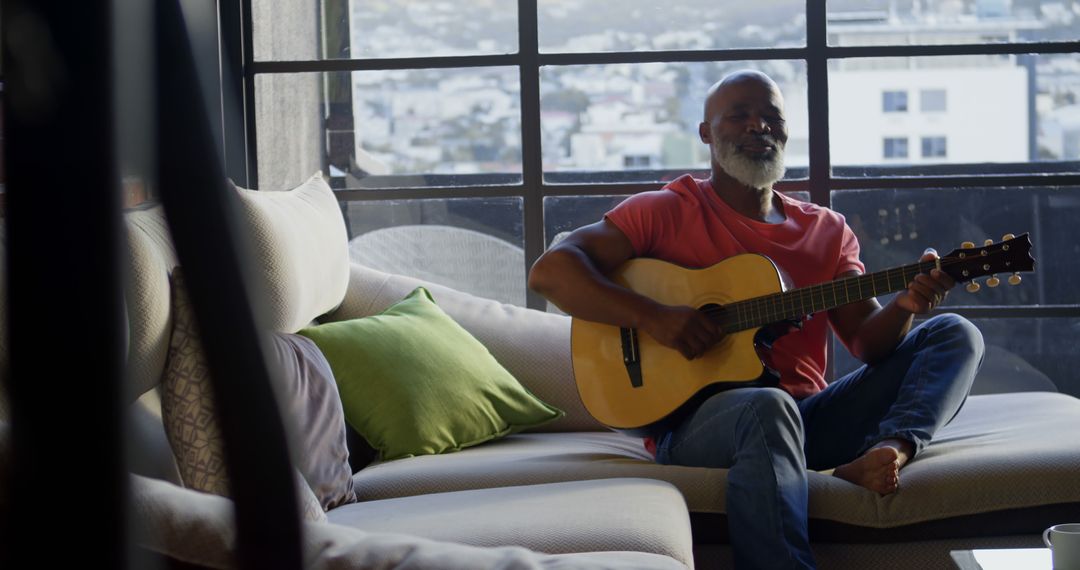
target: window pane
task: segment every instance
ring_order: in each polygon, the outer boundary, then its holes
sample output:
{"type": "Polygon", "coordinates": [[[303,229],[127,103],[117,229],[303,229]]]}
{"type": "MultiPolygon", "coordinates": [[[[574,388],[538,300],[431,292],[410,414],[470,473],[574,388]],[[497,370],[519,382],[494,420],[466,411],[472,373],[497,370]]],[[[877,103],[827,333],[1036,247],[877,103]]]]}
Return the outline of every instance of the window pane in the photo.
{"type": "Polygon", "coordinates": [[[1080,170],[1080,57],[1069,55],[986,55],[898,58],[855,58],[829,61],[830,133],[831,155],[835,176],[870,176],[894,174],[923,175],[959,173],[1034,172],[1072,172],[1080,170]],[[926,137],[947,140],[947,148],[935,146],[930,154],[913,149],[899,167],[879,168],[890,159],[898,157],[885,154],[889,147],[880,143],[885,137],[910,139],[913,146],[926,137]],[[920,105],[913,104],[914,93],[919,95],[920,105]],[[964,102],[946,107],[947,100],[964,102]]]}
{"type": "Polygon", "coordinates": [[[937,137],[922,137],[922,157],[930,157],[943,158],[947,156],[947,142],[946,137],[941,136],[937,137]]]}
{"type": "Polygon", "coordinates": [[[503,0],[367,0],[360,1],[326,0],[318,4],[307,0],[252,0],[255,60],[291,60],[481,55],[517,52],[517,3],[503,0]],[[325,29],[318,30],[319,19],[325,22],[325,29]]]}
{"type": "Polygon", "coordinates": [[[944,256],[968,240],[980,245],[986,239],[1000,240],[1004,234],[1030,233],[1034,246],[1031,253],[1036,260],[1035,272],[1022,274],[1022,283],[1017,286],[1007,285],[1005,274],[999,275],[1002,284],[994,288],[986,286],[986,279],[977,280],[983,285],[977,293],[969,293],[960,285],[947,296],[945,306],[1080,304],[1080,290],[1074,285],[1080,278],[1080,257],[1074,227],[1080,213],[1080,187],[1033,187],[1027,188],[903,189],[837,191],[832,192],[832,207],[845,215],[861,246],[861,257],[870,273],[915,262],[927,247],[933,247],[944,256]]]}
{"type": "Polygon", "coordinates": [[[540,49],[544,52],[593,52],[740,48],[755,47],[792,47],[805,45],[805,0],[775,0],[768,2],[718,2],[711,0],[683,0],[679,2],[662,2],[655,0],[538,0],[538,14],[540,49]]]}
{"type": "Polygon", "coordinates": [[[923,112],[935,112],[946,111],[946,91],[943,89],[923,89],[920,93],[920,110],[923,112]]]}
{"type": "Polygon", "coordinates": [[[545,230],[544,237],[547,248],[564,238],[566,234],[578,228],[601,220],[604,214],[609,211],[628,197],[624,195],[613,195],[611,196],[567,196],[545,197],[543,201],[544,209],[545,230]]]}
{"type": "MultiPolygon", "coordinates": [[[[974,323],[982,333],[986,348],[983,365],[973,385],[972,394],[1029,391],[1056,391],[1080,397],[1080,377],[1074,372],[1080,365],[1080,352],[1075,351],[1075,340],[1080,334],[1080,318],[1005,318],[999,319],[974,319],[974,323]]],[[[834,371],[837,378],[857,368],[862,364],[849,355],[838,341],[834,349],[834,371]]]]}
{"type": "Polygon", "coordinates": [[[521,198],[490,198],[486,199],[436,199],[397,201],[344,202],[350,241],[350,258],[355,262],[383,271],[420,278],[480,296],[525,307],[525,279],[524,236],[521,198]]]}
{"type": "Polygon", "coordinates": [[[1035,2],[1002,0],[954,1],[892,0],[828,0],[828,43],[835,46],[1009,43],[1047,41],[1069,41],[1080,39],[1080,2],[1069,0],[1050,2],[1035,2]]]}
{"type": "Polygon", "coordinates": [[[883,92],[883,102],[882,111],[886,113],[895,112],[905,112],[908,110],[907,103],[907,91],[900,91],[888,90],[883,92]]]}
{"type": "Polygon", "coordinates": [[[521,182],[521,126],[517,71],[512,67],[485,68],[257,75],[256,80],[256,103],[260,185],[273,184],[276,179],[263,176],[280,170],[308,172],[324,167],[335,188],[512,184],[521,182]]]}
{"type": "Polygon", "coordinates": [[[888,159],[900,159],[907,158],[908,154],[907,142],[907,138],[901,137],[886,137],[883,142],[883,158],[888,159]]]}
{"type": "Polygon", "coordinates": [[[709,168],[708,147],[699,140],[698,126],[702,120],[704,96],[711,85],[732,71],[748,68],[764,71],[779,84],[785,98],[789,136],[786,155],[787,179],[806,177],[808,158],[808,133],[805,62],[800,61],[664,63],[575,66],[546,66],[541,69],[541,119],[543,160],[546,180],[553,183],[645,181],[667,181],[689,171],[703,175],[709,168]]]}

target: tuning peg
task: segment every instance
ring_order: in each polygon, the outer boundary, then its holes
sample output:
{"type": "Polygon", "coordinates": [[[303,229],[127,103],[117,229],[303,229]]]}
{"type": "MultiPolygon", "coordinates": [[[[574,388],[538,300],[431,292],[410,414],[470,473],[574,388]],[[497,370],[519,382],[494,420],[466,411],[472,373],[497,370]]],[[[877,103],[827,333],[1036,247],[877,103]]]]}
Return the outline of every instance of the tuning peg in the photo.
{"type": "Polygon", "coordinates": [[[996,287],[1000,284],[1000,280],[995,276],[991,276],[986,282],[987,286],[992,288],[996,287]]]}
{"type": "Polygon", "coordinates": [[[961,244],[961,248],[966,249],[972,249],[976,248],[974,243],[969,241],[966,241],[961,244]]]}
{"type": "Polygon", "coordinates": [[[1017,285],[1021,283],[1022,279],[1019,273],[1015,273],[1007,279],[1010,285],[1017,285]]]}
{"type": "Polygon", "coordinates": [[[973,280],[966,285],[966,290],[970,293],[974,293],[979,291],[981,287],[977,282],[973,280]]]}
{"type": "Polygon", "coordinates": [[[984,246],[989,246],[993,244],[995,242],[991,239],[987,239],[985,240],[984,241],[984,246]]]}
{"type": "Polygon", "coordinates": [[[1003,241],[1007,241],[1011,240],[1015,238],[1015,235],[1011,233],[1008,233],[1003,236],[1003,241]]]}

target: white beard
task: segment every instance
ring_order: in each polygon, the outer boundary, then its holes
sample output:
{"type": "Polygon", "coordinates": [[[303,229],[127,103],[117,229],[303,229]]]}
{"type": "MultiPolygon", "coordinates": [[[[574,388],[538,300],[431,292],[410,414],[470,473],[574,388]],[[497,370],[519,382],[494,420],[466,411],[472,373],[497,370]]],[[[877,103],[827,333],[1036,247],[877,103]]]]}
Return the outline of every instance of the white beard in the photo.
{"type": "Polygon", "coordinates": [[[772,184],[782,179],[785,173],[784,158],[784,144],[774,140],[775,150],[772,157],[764,160],[755,160],[744,155],[738,151],[735,144],[727,141],[721,141],[716,158],[719,164],[726,173],[739,182],[749,187],[761,189],[771,188],[772,184]]]}

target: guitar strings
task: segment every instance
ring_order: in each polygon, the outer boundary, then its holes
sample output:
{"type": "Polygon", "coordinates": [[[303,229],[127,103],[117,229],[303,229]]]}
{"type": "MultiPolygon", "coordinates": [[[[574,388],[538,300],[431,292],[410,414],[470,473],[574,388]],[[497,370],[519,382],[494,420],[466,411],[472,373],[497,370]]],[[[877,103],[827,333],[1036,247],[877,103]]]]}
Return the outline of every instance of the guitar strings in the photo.
{"type": "Polygon", "coordinates": [[[932,262],[924,262],[928,267],[922,268],[918,263],[911,266],[870,274],[858,275],[829,283],[814,285],[780,293],[734,302],[726,306],[701,309],[707,314],[714,317],[720,315],[719,322],[727,328],[743,329],[817,312],[829,306],[829,299],[837,300],[842,287],[844,298],[851,299],[850,291],[855,291],[856,297],[865,298],[869,296],[864,294],[875,290],[878,281],[885,279],[884,290],[898,290],[909,281],[906,275],[911,272],[934,267],[932,262]],[[894,283],[895,277],[901,277],[903,283],[898,285],[894,283]],[[822,309],[815,306],[821,300],[822,309]],[[807,310],[808,303],[811,310],[807,310]]]}
{"type": "MultiPolygon", "coordinates": [[[[702,309],[711,316],[721,314],[728,325],[736,324],[741,328],[746,328],[812,313],[825,309],[830,304],[825,296],[831,297],[835,303],[841,289],[844,288],[844,297],[850,300],[850,289],[855,286],[858,298],[866,298],[862,291],[867,284],[875,288],[879,278],[885,279],[886,293],[904,288],[904,284],[894,284],[892,280],[898,277],[905,282],[909,281],[908,274],[909,270],[914,270],[913,276],[937,266],[932,260],[875,273],[856,276],[827,283],[810,286],[786,292],[776,293],[723,306],[702,309]],[[822,309],[816,309],[817,298],[821,299],[823,305],[822,309]],[[791,299],[789,311],[789,303],[783,302],[785,298],[791,299]],[[808,302],[812,310],[805,309],[808,302]],[[727,309],[735,308],[734,314],[727,309]]],[[[941,266],[951,265],[970,261],[954,258],[944,258],[941,266]]]]}
{"type": "MultiPolygon", "coordinates": [[[[721,324],[727,328],[734,326],[741,330],[823,310],[830,304],[824,295],[828,294],[835,303],[842,287],[846,298],[850,300],[849,290],[853,288],[859,298],[868,298],[862,295],[864,287],[868,285],[876,292],[877,281],[882,277],[885,281],[886,293],[902,289],[910,280],[906,275],[913,270],[912,279],[918,274],[940,266],[934,261],[926,261],[873,273],[856,276],[735,302],[727,305],[702,308],[703,312],[712,317],[720,316],[721,324]],[[894,285],[892,280],[898,276],[904,283],[900,285],[894,285]],[[823,309],[816,309],[816,297],[820,297],[823,309]],[[806,311],[807,301],[814,310],[806,311]],[[790,304],[784,301],[790,298],[790,304]]],[[[940,258],[941,267],[971,263],[972,259],[953,257],[940,258]]],[[[993,250],[980,258],[986,259],[1001,255],[1004,251],[993,250]]]]}

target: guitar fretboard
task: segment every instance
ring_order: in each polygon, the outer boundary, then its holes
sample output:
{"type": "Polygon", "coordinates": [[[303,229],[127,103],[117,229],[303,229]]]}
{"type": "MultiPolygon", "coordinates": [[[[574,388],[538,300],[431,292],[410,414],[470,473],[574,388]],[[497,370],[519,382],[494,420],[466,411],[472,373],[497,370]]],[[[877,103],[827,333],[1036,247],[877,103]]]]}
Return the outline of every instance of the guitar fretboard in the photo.
{"type": "Polygon", "coordinates": [[[935,261],[927,261],[868,274],[861,275],[737,302],[725,305],[712,315],[727,334],[750,329],[786,320],[798,319],[811,314],[904,289],[920,273],[927,273],[938,265],[935,261]]]}

